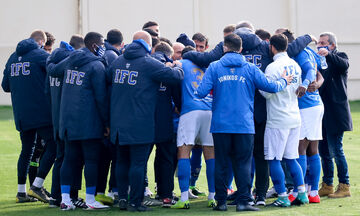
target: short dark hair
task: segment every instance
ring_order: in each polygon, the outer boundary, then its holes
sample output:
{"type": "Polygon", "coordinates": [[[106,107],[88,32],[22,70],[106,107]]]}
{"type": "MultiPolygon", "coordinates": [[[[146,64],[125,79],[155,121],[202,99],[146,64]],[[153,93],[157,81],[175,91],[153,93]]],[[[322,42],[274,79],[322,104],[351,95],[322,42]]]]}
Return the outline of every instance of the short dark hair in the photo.
{"type": "Polygon", "coordinates": [[[236,34],[232,33],[228,35],[224,38],[224,46],[226,46],[229,50],[230,51],[234,51],[238,52],[241,49],[242,45],[242,41],[240,37],[236,34]]]}
{"type": "Polygon", "coordinates": [[[152,38],[152,47],[154,47],[158,44],[160,43],[160,39],[156,37],[152,38]]]}
{"type": "Polygon", "coordinates": [[[161,41],[160,43],[156,45],[154,49],[156,53],[157,52],[161,52],[168,56],[170,56],[174,53],[173,49],[168,43],[161,41]]]}
{"type": "Polygon", "coordinates": [[[281,33],[286,36],[288,40],[288,43],[290,43],[294,41],[295,40],[294,35],[295,34],[288,29],[283,29],[285,30],[281,33]]]}
{"type": "Polygon", "coordinates": [[[85,46],[84,41],[84,39],[82,35],[76,34],[72,36],[69,43],[74,49],[79,49],[85,46]]]}
{"type": "Polygon", "coordinates": [[[172,42],[168,39],[163,37],[158,38],[161,40],[159,41],[165,42],[171,46],[172,47],[173,46],[172,42]]]}
{"type": "Polygon", "coordinates": [[[209,45],[208,44],[208,38],[204,35],[202,33],[198,32],[199,33],[195,33],[192,38],[193,41],[198,40],[196,41],[204,42],[205,40],[205,46],[209,45]]]}
{"type": "Polygon", "coordinates": [[[159,26],[159,24],[157,22],[153,21],[149,21],[145,23],[142,28],[144,31],[147,27],[148,28],[152,26],[159,26]]]}
{"type": "Polygon", "coordinates": [[[274,34],[270,39],[270,45],[271,45],[279,52],[283,52],[287,50],[288,45],[288,41],[287,37],[283,34],[274,34]]]}
{"type": "Polygon", "coordinates": [[[266,40],[270,39],[271,35],[269,32],[263,29],[257,29],[255,32],[255,34],[261,38],[262,40],[266,40]]]}
{"type": "Polygon", "coordinates": [[[143,30],[149,33],[152,37],[152,38],[157,37],[158,37],[158,33],[155,31],[149,28],[147,28],[143,29],[143,30]]]}
{"type": "Polygon", "coordinates": [[[45,45],[46,46],[52,46],[55,42],[56,39],[55,38],[51,33],[47,32],[45,32],[45,34],[47,38],[45,45]]]}
{"type": "Polygon", "coordinates": [[[103,37],[100,33],[96,32],[91,32],[87,33],[84,39],[85,46],[88,48],[90,48],[91,47],[93,43],[98,43],[103,37]]]}
{"type": "Polygon", "coordinates": [[[122,44],[123,40],[123,36],[121,32],[119,31],[121,30],[115,29],[111,29],[107,34],[107,42],[108,42],[112,45],[118,45],[122,44]]]}
{"type": "Polygon", "coordinates": [[[182,55],[183,55],[188,52],[193,51],[195,51],[195,48],[189,45],[185,47],[182,51],[182,55]]]}
{"type": "Polygon", "coordinates": [[[235,31],[236,29],[236,25],[234,24],[230,24],[228,25],[223,29],[223,33],[231,33],[235,31]]]}

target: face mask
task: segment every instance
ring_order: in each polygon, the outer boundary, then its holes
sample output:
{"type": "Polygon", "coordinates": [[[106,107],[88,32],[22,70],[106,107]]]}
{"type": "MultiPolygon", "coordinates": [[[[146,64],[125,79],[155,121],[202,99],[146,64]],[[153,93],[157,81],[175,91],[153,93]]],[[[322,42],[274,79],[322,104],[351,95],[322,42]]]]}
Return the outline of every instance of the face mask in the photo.
{"type": "Polygon", "coordinates": [[[329,52],[330,50],[328,46],[319,46],[321,47],[317,47],[318,51],[322,48],[324,48],[328,50],[329,52]]]}
{"type": "Polygon", "coordinates": [[[105,54],[105,50],[106,50],[104,46],[98,46],[97,44],[97,50],[95,52],[96,55],[100,57],[101,57],[105,54]]]}

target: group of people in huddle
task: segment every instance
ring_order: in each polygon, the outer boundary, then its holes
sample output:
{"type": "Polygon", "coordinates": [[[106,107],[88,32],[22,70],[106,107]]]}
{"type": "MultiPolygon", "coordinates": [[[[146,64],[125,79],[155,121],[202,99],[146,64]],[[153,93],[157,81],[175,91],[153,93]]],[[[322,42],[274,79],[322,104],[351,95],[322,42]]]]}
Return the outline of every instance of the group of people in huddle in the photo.
{"type": "Polygon", "coordinates": [[[60,47],[53,50],[54,36],[41,30],[34,30],[28,39],[21,40],[5,65],[2,87],[5,92],[10,92],[16,128],[20,133],[22,147],[17,166],[18,188],[16,199],[17,203],[41,201],[65,211],[81,208],[86,210],[107,209],[111,206],[128,211],[150,211],[157,205],[174,209],[190,209],[190,200],[206,195],[195,186],[202,167],[202,154],[206,164],[206,176],[208,189],[207,206],[216,211],[227,211],[227,205],[236,205],[236,211],[258,211],[260,206],[286,207],[311,203],[320,203],[320,197],[338,198],[350,196],[349,173],[342,142],[344,131],[352,131],[352,122],[347,94],[348,58],[344,52],[338,51],[336,36],[330,32],[324,32],[317,38],[308,34],[297,37],[288,29],[279,27],[273,35],[262,29],[256,29],[248,20],[226,26],[223,31],[224,39],[208,52],[209,40],[203,33],[195,33],[191,39],[183,33],[173,42],[161,36],[158,22],[150,21],[143,25],[142,30],[135,32],[131,43],[124,45],[122,32],[118,29],[111,29],[104,38],[99,32],[89,32],[85,36],[73,35],[69,42],[61,41],[60,47]],[[149,189],[147,175],[148,159],[156,145],[154,165],[156,196],[149,189]],[[44,188],[44,180],[52,168],[51,193],[44,188]],[[83,168],[86,186],[85,199],[79,198],[78,193],[81,188],[83,168]],[[179,198],[174,192],[174,177],[177,177],[181,193],[179,198]],[[334,191],[334,158],[336,164],[339,183],[334,191]],[[269,204],[265,200],[275,194],[278,198],[269,204]],[[31,186],[27,193],[26,182],[28,174],[31,186]],[[321,188],[318,188],[322,169],[323,173],[321,188]],[[317,45],[315,50],[308,46],[313,42],[317,45]],[[274,187],[269,190],[269,176],[274,187]],[[236,185],[236,190],[231,186],[234,180],[236,185]]]}

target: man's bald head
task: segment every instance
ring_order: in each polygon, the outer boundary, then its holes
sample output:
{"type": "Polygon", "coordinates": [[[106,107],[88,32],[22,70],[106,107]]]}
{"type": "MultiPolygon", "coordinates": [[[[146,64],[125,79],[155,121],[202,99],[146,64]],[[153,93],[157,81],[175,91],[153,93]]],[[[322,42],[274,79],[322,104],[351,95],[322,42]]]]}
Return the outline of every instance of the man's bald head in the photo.
{"type": "Polygon", "coordinates": [[[182,51],[185,47],[182,43],[176,42],[174,43],[173,44],[173,48],[174,52],[173,57],[172,55],[173,60],[180,60],[182,57],[182,51]]]}
{"type": "Polygon", "coordinates": [[[152,44],[152,40],[151,36],[148,32],[144,31],[138,31],[136,32],[135,32],[133,36],[133,40],[136,40],[141,39],[145,41],[151,48],[152,44]]]}

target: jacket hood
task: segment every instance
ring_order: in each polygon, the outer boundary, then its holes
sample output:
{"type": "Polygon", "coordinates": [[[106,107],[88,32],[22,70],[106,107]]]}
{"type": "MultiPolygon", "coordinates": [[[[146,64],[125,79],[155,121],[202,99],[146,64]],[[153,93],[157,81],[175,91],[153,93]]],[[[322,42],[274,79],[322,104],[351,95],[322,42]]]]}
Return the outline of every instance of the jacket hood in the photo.
{"type": "Polygon", "coordinates": [[[246,62],[244,56],[238,53],[232,52],[228,52],[224,54],[224,55],[220,60],[221,64],[226,67],[238,67],[243,65],[247,63],[246,62]]]}
{"type": "Polygon", "coordinates": [[[69,64],[75,67],[81,67],[93,61],[100,61],[104,63],[105,60],[104,59],[93,54],[87,47],[81,49],[73,51],[70,56],[70,62],[69,64]]]}
{"type": "Polygon", "coordinates": [[[127,46],[124,52],[124,58],[127,59],[133,59],[145,56],[149,54],[148,50],[146,49],[144,44],[140,42],[134,41],[132,43],[127,46]]]}
{"type": "Polygon", "coordinates": [[[31,38],[20,41],[17,45],[16,50],[16,54],[19,56],[21,56],[35,49],[38,49],[39,47],[39,46],[34,39],[31,38]]]}
{"type": "Polygon", "coordinates": [[[255,34],[249,29],[247,28],[240,28],[236,30],[235,33],[236,34],[241,37],[242,41],[243,50],[245,51],[247,50],[251,50],[258,46],[261,42],[262,40],[255,34]]]}
{"type": "Polygon", "coordinates": [[[71,45],[64,41],[61,41],[60,44],[60,48],[63,48],[70,51],[73,51],[74,49],[71,45]]]}
{"type": "Polygon", "coordinates": [[[117,55],[120,55],[120,51],[110,44],[109,42],[105,41],[105,46],[106,50],[110,50],[114,51],[117,55]]]}
{"type": "Polygon", "coordinates": [[[153,57],[163,63],[170,62],[172,63],[173,61],[172,59],[168,58],[169,57],[164,54],[165,53],[159,52],[154,52],[156,53],[152,54],[152,58],[153,57]]]}

